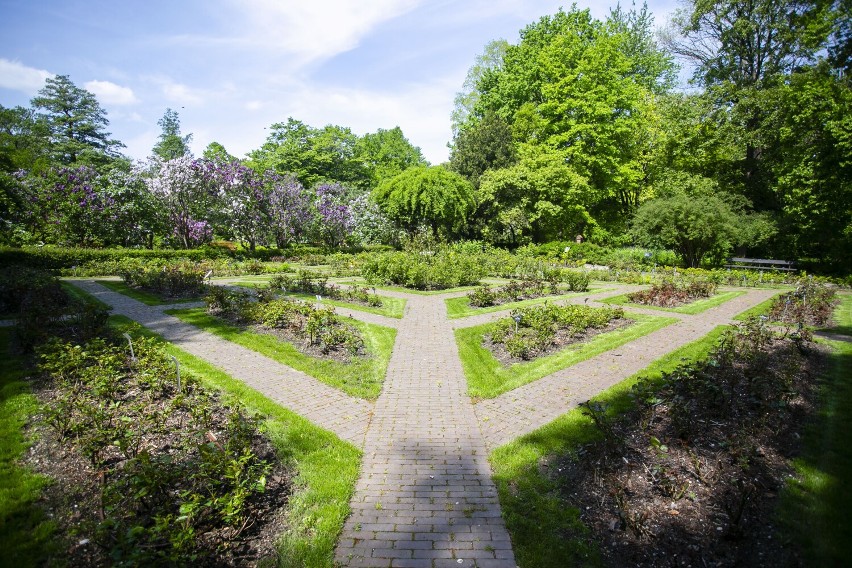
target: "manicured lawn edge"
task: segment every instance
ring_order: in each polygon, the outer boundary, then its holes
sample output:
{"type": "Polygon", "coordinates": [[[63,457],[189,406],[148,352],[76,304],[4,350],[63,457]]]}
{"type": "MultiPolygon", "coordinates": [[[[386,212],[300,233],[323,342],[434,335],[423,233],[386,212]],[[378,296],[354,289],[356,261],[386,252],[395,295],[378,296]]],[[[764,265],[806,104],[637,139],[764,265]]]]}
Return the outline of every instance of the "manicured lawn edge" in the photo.
{"type": "Polygon", "coordinates": [[[207,314],[203,308],[169,309],[166,313],[173,315],[185,322],[259,353],[281,363],[303,372],[351,396],[374,401],[380,394],[397,331],[392,328],[367,323],[352,319],[346,320],[361,331],[371,357],[346,364],[331,360],[323,360],[302,354],[292,345],[269,335],[243,330],[207,314]]]}
{"type": "MultiPolygon", "coordinates": [[[[239,403],[252,412],[263,416],[263,428],[276,448],[279,458],[297,471],[287,509],[287,530],[281,537],[279,548],[281,566],[300,566],[333,567],[334,549],[344,522],[350,511],[349,504],[359,472],[362,453],[356,447],[339,439],[333,434],[314,425],[300,416],[286,409],[212,365],[164,341],[167,351],[181,362],[181,369],[186,369],[195,375],[205,384],[222,392],[228,401],[239,403]]],[[[122,331],[154,337],[159,337],[123,316],[113,316],[110,321],[122,331]]]]}
{"type": "MultiPolygon", "coordinates": [[[[556,485],[540,472],[541,460],[550,455],[567,453],[599,437],[599,429],[576,408],[543,427],[510,443],[495,449],[489,456],[504,518],[511,536],[517,563],[523,568],[558,568],[575,565],[586,566],[600,564],[596,548],[586,537],[587,531],[580,518],[579,510],[567,506],[558,494],[556,485]]],[[[706,357],[727,327],[722,325],[703,338],[684,346],[654,362],[644,370],[607,389],[592,399],[611,405],[609,412],[614,414],[626,411],[632,403],[629,397],[630,388],[641,378],[658,379],[666,372],[670,372],[683,363],[696,361],[706,357]]]]}
{"type": "Polygon", "coordinates": [[[676,308],[666,308],[640,304],[630,303],[627,298],[627,294],[612,297],[601,300],[602,303],[622,305],[626,307],[630,307],[647,309],[684,314],[689,315],[694,315],[705,311],[722,304],[746,293],[745,291],[729,291],[718,293],[709,298],[698,300],[676,308]]]}
{"type": "Polygon", "coordinates": [[[852,293],[837,294],[840,301],[834,312],[834,325],[820,330],[836,334],[852,336],[852,293]]]}
{"type": "Polygon", "coordinates": [[[45,476],[34,473],[18,462],[30,445],[24,436],[23,429],[30,417],[38,412],[39,404],[25,379],[27,372],[23,357],[13,355],[9,350],[13,328],[3,326],[0,330],[0,550],[2,554],[1,564],[7,566],[41,566],[54,549],[52,538],[56,524],[48,519],[44,511],[35,505],[43,487],[52,481],[45,476]]]}
{"type": "Polygon", "coordinates": [[[448,298],[444,300],[447,310],[447,315],[449,319],[453,319],[523,307],[541,304],[548,301],[554,302],[574,297],[602,292],[607,289],[591,289],[581,292],[571,292],[559,295],[548,296],[520,301],[485,307],[470,307],[468,296],[463,296],[452,298],[448,298]]]}
{"type": "Polygon", "coordinates": [[[133,288],[121,281],[109,280],[99,280],[96,282],[113,291],[129,297],[150,306],[155,306],[194,302],[199,301],[201,298],[179,299],[163,299],[155,294],[133,288]]]}
{"type": "Polygon", "coordinates": [[[454,330],[460,357],[467,381],[469,396],[476,398],[492,398],[558,371],[620,346],[678,321],[674,318],[668,318],[633,314],[626,317],[636,321],[627,327],[614,331],[598,335],[588,342],[568,347],[556,353],[527,362],[515,364],[507,368],[502,367],[487,348],[482,345],[484,336],[492,329],[494,323],[454,330]]]}
{"type": "MultiPolygon", "coordinates": [[[[819,340],[832,350],[821,388],[821,400],[818,418],[806,433],[803,455],[794,461],[796,477],[789,480],[782,495],[781,517],[790,534],[800,542],[804,550],[806,564],[816,566],[845,566],[852,557],[852,523],[849,519],[849,512],[852,508],[852,492],[848,491],[852,478],[852,447],[848,442],[848,434],[852,426],[852,342],[819,340]]],[[[835,311],[837,327],[833,329],[852,330],[852,296],[847,295],[835,311]]]]}

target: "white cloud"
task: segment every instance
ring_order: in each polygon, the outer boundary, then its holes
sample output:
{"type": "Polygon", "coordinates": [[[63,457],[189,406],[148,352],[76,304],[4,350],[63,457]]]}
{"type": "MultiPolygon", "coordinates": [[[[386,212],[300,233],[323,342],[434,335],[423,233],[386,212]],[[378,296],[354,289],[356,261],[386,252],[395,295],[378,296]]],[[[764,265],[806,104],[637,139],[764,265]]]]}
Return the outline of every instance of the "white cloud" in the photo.
{"type": "Polygon", "coordinates": [[[170,101],[183,104],[201,105],[204,101],[204,98],[200,91],[192,88],[186,85],[167,80],[162,82],[161,87],[163,93],[170,101]]]}
{"type": "Polygon", "coordinates": [[[0,58],[0,87],[24,92],[30,94],[34,94],[45,85],[45,80],[55,75],[47,71],[26,66],[18,62],[0,58]]]}
{"type": "Polygon", "coordinates": [[[350,0],[235,0],[237,7],[246,14],[253,29],[249,29],[246,38],[249,42],[274,48],[299,57],[305,62],[327,58],[354,48],[362,38],[381,23],[391,20],[416,8],[422,0],[372,0],[364,2],[354,2],[350,0]]]}
{"type": "Polygon", "coordinates": [[[101,102],[114,105],[128,105],[137,103],[138,101],[132,89],[128,87],[124,87],[108,81],[93,80],[85,83],[84,87],[98,97],[101,102]]]}
{"type": "Polygon", "coordinates": [[[244,106],[246,110],[252,111],[256,111],[261,109],[265,104],[260,101],[255,100],[246,102],[244,106]]]}

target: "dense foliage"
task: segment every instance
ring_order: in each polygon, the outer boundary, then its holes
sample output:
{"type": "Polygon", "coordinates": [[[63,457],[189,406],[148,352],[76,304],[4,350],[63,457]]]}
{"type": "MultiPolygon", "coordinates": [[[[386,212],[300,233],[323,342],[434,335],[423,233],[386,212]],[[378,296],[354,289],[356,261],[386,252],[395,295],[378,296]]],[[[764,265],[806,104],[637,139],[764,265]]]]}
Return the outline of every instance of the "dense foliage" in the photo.
{"type": "Polygon", "coordinates": [[[575,6],[541,18],[522,29],[518,41],[492,40],[475,60],[456,99],[449,164],[431,167],[398,127],[359,135],[343,125],[311,126],[295,118],[273,124],[263,145],[240,160],[215,141],[197,158],[188,150],[192,135],[181,133],[178,113],[168,108],[158,123],[162,131],[148,162],[135,164],[118,153],[122,145],[109,137],[107,116],[95,96],[62,75],[50,78],[28,107],[0,108],[0,243],[16,245],[45,243],[79,247],[197,247],[219,238],[237,242],[248,249],[311,243],[329,247],[382,243],[396,246],[424,227],[445,239],[477,239],[508,248],[576,239],[616,247],[633,244],[675,251],[686,266],[719,265],[730,255],[799,260],[827,272],[849,273],[852,242],[852,186],[849,63],[848,0],[687,1],[658,35],[648,8],[616,8],[602,21],[575,6]],[[676,89],[677,58],[694,68],[693,89],[676,89]]]}

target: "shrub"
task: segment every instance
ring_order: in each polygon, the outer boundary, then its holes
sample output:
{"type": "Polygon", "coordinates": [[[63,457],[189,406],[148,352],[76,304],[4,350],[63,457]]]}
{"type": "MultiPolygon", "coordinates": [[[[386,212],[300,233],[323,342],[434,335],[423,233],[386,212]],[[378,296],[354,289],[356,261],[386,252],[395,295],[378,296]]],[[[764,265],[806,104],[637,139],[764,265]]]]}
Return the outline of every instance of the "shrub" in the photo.
{"type": "Polygon", "coordinates": [[[496,344],[502,344],[510,355],[517,358],[528,359],[545,351],[553,345],[558,334],[569,340],[591,329],[599,329],[607,326],[611,321],[623,318],[625,312],[620,308],[593,308],[575,305],[561,306],[546,305],[511,310],[511,317],[501,319],[496,322],[490,334],[491,341],[496,344]]]}
{"type": "Polygon", "coordinates": [[[94,535],[117,565],[181,565],[193,562],[205,563],[216,545],[226,548],[240,537],[261,505],[260,494],[264,492],[272,465],[258,454],[258,422],[238,408],[220,409],[214,395],[202,389],[192,376],[184,372],[179,390],[175,369],[164,350],[150,339],[134,338],[136,361],[130,361],[125,346],[100,338],[81,344],[52,340],[39,351],[40,371],[53,383],[58,395],[45,404],[45,420],[63,443],[86,457],[99,474],[101,493],[101,508],[94,535]]]}
{"type": "Polygon", "coordinates": [[[408,251],[379,254],[365,260],[362,270],[362,276],[371,284],[392,284],[420,290],[435,290],[477,284],[487,273],[487,263],[481,258],[483,254],[465,254],[462,247],[445,246],[434,250],[408,251]]]}
{"type": "Polygon", "coordinates": [[[714,282],[707,280],[697,280],[689,282],[677,284],[671,281],[666,281],[654,285],[648,290],[638,291],[628,295],[628,300],[634,303],[662,307],[675,307],[695,300],[712,296],[717,291],[717,286],[714,282]]]}
{"type": "Polygon", "coordinates": [[[198,268],[186,267],[164,267],[160,269],[143,267],[135,269],[123,271],[120,275],[128,286],[139,288],[155,293],[168,298],[176,298],[196,296],[204,292],[205,288],[204,282],[205,272],[198,268]]]}

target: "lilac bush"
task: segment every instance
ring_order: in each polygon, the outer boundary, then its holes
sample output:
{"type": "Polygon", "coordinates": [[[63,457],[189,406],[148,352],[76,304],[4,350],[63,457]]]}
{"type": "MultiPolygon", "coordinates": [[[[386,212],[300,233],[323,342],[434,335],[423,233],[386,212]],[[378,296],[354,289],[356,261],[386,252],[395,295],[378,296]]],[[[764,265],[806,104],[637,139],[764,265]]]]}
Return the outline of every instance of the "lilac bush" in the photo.
{"type": "Polygon", "coordinates": [[[352,215],[350,208],[346,201],[347,188],[337,183],[321,184],[315,187],[315,205],[317,216],[315,220],[315,231],[316,237],[328,246],[340,246],[351,234],[354,227],[352,215]]]}
{"type": "Polygon", "coordinates": [[[178,245],[187,248],[194,246],[198,237],[206,231],[198,224],[202,222],[209,224],[215,192],[211,190],[211,174],[208,165],[202,160],[197,160],[189,156],[184,156],[166,161],[154,160],[155,174],[146,180],[149,189],[156,198],[162,208],[162,213],[171,229],[171,233],[178,245]]]}
{"type": "Polygon", "coordinates": [[[264,181],[269,191],[269,232],[271,238],[280,249],[304,236],[313,219],[313,215],[311,199],[300,182],[292,175],[280,175],[268,170],[264,175],[264,181]]]}

